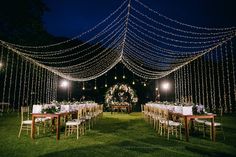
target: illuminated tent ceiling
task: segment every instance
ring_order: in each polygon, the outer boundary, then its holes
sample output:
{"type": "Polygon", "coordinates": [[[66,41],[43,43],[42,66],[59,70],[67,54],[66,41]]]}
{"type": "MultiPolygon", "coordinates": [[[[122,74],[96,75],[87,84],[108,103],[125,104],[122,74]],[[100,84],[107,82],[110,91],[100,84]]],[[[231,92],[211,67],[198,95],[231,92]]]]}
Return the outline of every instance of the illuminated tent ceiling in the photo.
{"type": "Polygon", "coordinates": [[[146,79],[157,79],[165,76],[177,70],[185,65],[207,53],[209,53],[221,46],[230,42],[236,36],[236,27],[224,28],[207,28],[194,26],[182,23],[165,16],[154,10],[137,0],[133,0],[131,5],[130,0],[125,0],[118,8],[102,21],[87,31],[71,39],[61,42],[53,44],[41,46],[25,46],[9,43],[1,40],[1,45],[14,52],[31,63],[46,69],[66,79],[76,81],[85,81],[94,79],[104,74],[111,69],[117,64],[121,62],[131,71],[135,74],[146,79]]]}

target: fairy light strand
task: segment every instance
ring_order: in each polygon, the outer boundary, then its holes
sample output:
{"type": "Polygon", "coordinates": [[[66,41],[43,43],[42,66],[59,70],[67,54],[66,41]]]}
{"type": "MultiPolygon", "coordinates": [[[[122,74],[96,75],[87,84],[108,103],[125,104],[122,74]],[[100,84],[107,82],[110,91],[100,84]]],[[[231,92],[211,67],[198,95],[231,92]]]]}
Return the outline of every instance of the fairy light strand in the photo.
{"type": "Polygon", "coordinates": [[[14,88],[13,103],[13,111],[15,111],[16,105],[17,100],[16,102],[17,97],[16,99],[17,96],[16,95],[18,90],[19,93],[19,89],[17,90],[17,85],[19,81],[18,80],[18,76],[19,74],[18,73],[20,69],[19,70],[19,65],[20,59],[19,55],[17,55],[16,62],[15,78],[14,80],[15,80],[14,84],[14,88]]]}
{"type": "Polygon", "coordinates": [[[209,86],[208,81],[208,74],[209,74],[207,66],[208,67],[209,67],[208,64],[206,57],[207,58],[206,54],[204,57],[204,61],[205,65],[204,63],[205,78],[205,82],[206,96],[206,107],[205,105],[206,109],[210,110],[208,109],[210,109],[209,106],[209,93],[208,84],[209,86]]]}
{"type": "Polygon", "coordinates": [[[11,62],[10,72],[9,81],[9,85],[8,89],[9,87],[8,94],[8,101],[7,102],[11,104],[12,104],[11,101],[11,97],[12,93],[11,95],[12,87],[12,83],[13,79],[11,78],[13,78],[13,74],[14,62],[14,53],[10,53],[12,54],[11,57],[12,57],[11,62]]]}
{"type": "MultiPolygon", "coordinates": [[[[236,102],[236,89],[235,74],[235,69],[234,54],[234,50],[232,40],[230,40],[230,48],[231,58],[232,72],[232,78],[233,80],[232,81],[233,85],[234,89],[233,87],[234,91],[233,89],[234,95],[234,105],[236,102]]],[[[236,104],[235,107],[233,108],[236,108],[236,104]]]]}
{"type": "Polygon", "coordinates": [[[6,88],[7,81],[8,71],[9,55],[11,54],[9,54],[9,50],[8,48],[6,53],[7,55],[6,59],[5,72],[4,77],[3,88],[2,103],[4,103],[5,102],[6,88]]]}
{"type": "Polygon", "coordinates": [[[229,55],[228,57],[229,53],[228,44],[227,42],[225,45],[225,56],[226,66],[226,70],[227,76],[226,74],[227,80],[227,84],[228,88],[227,86],[228,91],[227,96],[228,94],[228,100],[229,104],[228,109],[229,107],[229,112],[232,112],[232,107],[231,92],[231,88],[230,79],[229,64],[229,55]]]}

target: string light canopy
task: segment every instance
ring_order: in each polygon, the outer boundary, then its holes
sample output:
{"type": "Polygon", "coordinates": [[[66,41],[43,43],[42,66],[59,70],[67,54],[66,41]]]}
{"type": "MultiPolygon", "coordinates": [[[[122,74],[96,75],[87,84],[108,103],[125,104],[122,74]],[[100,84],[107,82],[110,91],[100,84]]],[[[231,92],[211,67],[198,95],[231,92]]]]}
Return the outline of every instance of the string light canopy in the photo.
{"type": "MultiPolygon", "coordinates": [[[[40,67],[68,80],[77,81],[86,81],[95,79],[105,74],[119,63],[122,62],[126,68],[136,75],[145,79],[158,79],[164,77],[206,54],[232,40],[236,35],[236,27],[222,28],[211,28],[189,25],[170,18],[149,7],[138,0],[125,0],[117,9],[112,12],[109,16],[93,27],[75,37],[58,43],[47,45],[28,46],[15,44],[0,40],[2,47],[6,48],[17,54],[30,63],[40,67]],[[87,39],[83,43],[77,40],[80,39],[87,39]]],[[[122,78],[125,79],[124,72],[122,78]]],[[[113,79],[117,79],[116,75],[113,79]]]]}

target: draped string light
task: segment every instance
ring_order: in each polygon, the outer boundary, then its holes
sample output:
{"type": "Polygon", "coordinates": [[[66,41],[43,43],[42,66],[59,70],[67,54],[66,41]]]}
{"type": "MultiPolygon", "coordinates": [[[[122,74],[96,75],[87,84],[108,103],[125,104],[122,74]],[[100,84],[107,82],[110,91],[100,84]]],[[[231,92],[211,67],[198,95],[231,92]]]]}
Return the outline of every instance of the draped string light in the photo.
{"type": "Polygon", "coordinates": [[[27,89],[26,96],[27,100],[26,98],[27,102],[27,104],[30,105],[32,105],[28,103],[30,103],[30,83],[32,82],[32,78],[31,74],[32,76],[31,72],[32,68],[31,69],[32,65],[33,64],[29,63],[29,67],[28,74],[27,79],[28,77],[27,84],[27,89]]]}
{"type": "Polygon", "coordinates": [[[209,31],[214,30],[221,30],[219,31],[224,30],[222,31],[227,30],[235,29],[235,27],[223,28],[213,28],[199,27],[183,23],[180,22],[176,20],[174,20],[164,15],[163,15],[156,11],[150,8],[146,5],[142,3],[138,0],[134,0],[137,2],[145,8],[161,17],[163,17],[165,19],[178,24],[182,26],[186,26],[191,28],[203,30],[211,30],[209,31]]]}
{"type": "Polygon", "coordinates": [[[181,68],[180,70],[179,68],[178,73],[179,79],[178,77],[179,83],[179,100],[181,103],[182,99],[182,81],[181,72],[181,68]]]}
{"type": "Polygon", "coordinates": [[[21,104],[25,105],[29,105],[25,103],[28,103],[26,102],[27,98],[26,89],[27,86],[26,85],[27,81],[26,83],[27,79],[27,73],[28,67],[28,63],[27,59],[24,66],[24,70],[23,83],[23,89],[22,96],[22,100],[21,104]]]}
{"type": "Polygon", "coordinates": [[[11,104],[12,104],[11,101],[11,95],[12,83],[13,79],[11,78],[13,78],[13,74],[14,62],[14,53],[10,53],[13,54],[11,56],[12,58],[10,64],[11,62],[10,72],[9,81],[9,85],[8,89],[9,87],[8,94],[8,101],[7,102],[11,104]]]}
{"type": "Polygon", "coordinates": [[[197,60],[196,60],[193,62],[194,66],[194,70],[195,68],[194,73],[194,85],[195,93],[194,91],[195,99],[195,103],[198,104],[199,102],[197,98],[197,92],[198,94],[197,90],[198,92],[197,87],[197,77],[198,79],[197,74],[197,60]]]}
{"type": "Polygon", "coordinates": [[[187,100],[188,98],[188,103],[191,103],[191,96],[190,83],[190,77],[191,79],[190,75],[189,70],[190,72],[190,64],[185,65],[187,66],[186,69],[187,67],[186,71],[187,69],[187,98],[188,96],[187,100]]]}
{"type": "Polygon", "coordinates": [[[22,82],[24,71],[23,73],[24,69],[23,66],[24,68],[24,61],[25,60],[21,59],[20,72],[20,76],[19,83],[20,81],[19,86],[18,101],[18,109],[20,112],[20,106],[22,105],[21,101],[22,103],[22,98],[23,100],[21,93],[22,95],[22,82]]]}
{"type": "Polygon", "coordinates": [[[175,95],[175,102],[179,102],[177,100],[178,95],[177,94],[178,89],[177,88],[177,72],[174,72],[174,81],[175,95]]]}
{"type": "Polygon", "coordinates": [[[193,64],[189,64],[189,74],[190,82],[189,80],[190,92],[190,102],[193,103],[193,82],[192,77],[193,79],[192,70],[192,66],[191,65],[193,64]]]}
{"type": "Polygon", "coordinates": [[[53,82],[54,80],[53,87],[54,85],[53,92],[53,100],[56,100],[57,99],[57,95],[58,83],[58,76],[54,74],[53,75],[53,82]]]}
{"type": "Polygon", "coordinates": [[[212,107],[213,111],[216,111],[216,93],[215,89],[216,91],[215,86],[215,72],[214,59],[213,54],[214,56],[215,51],[212,51],[210,54],[211,59],[210,57],[211,63],[211,73],[210,73],[212,76],[212,97],[213,95],[212,102],[212,107]]]}
{"type": "Polygon", "coordinates": [[[217,76],[216,78],[217,78],[218,93],[219,106],[217,107],[220,107],[220,110],[223,111],[222,98],[221,83],[220,71],[220,67],[219,63],[220,65],[219,51],[217,47],[216,52],[216,58],[217,58],[216,62],[217,74],[216,72],[217,76]]]}
{"type": "MultiPolygon", "coordinates": [[[[234,102],[236,102],[236,89],[235,74],[235,68],[234,57],[234,53],[232,40],[230,40],[230,49],[231,57],[232,71],[233,86],[234,88],[233,87],[234,91],[233,89],[234,93],[234,102]]],[[[236,105],[234,108],[236,109],[236,105]]]]}
{"type": "Polygon", "coordinates": [[[40,103],[40,101],[41,95],[40,97],[41,93],[41,76],[42,68],[40,67],[38,67],[38,84],[37,89],[38,87],[37,92],[37,102],[35,103],[40,103]]]}
{"type": "Polygon", "coordinates": [[[16,64],[15,78],[14,87],[13,102],[13,111],[15,111],[16,105],[17,100],[16,102],[17,97],[16,99],[17,96],[16,95],[17,91],[19,92],[19,88],[18,91],[17,89],[17,85],[19,81],[18,82],[18,77],[19,73],[18,75],[19,69],[20,58],[19,55],[17,55],[16,64]]]}
{"type": "MultiPolygon", "coordinates": [[[[60,42],[53,44],[38,46],[26,46],[14,44],[11,43],[12,47],[13,46],[24,48],[30,48],[39,49],[43,48],[42,49],[46,48],[53,47],[64,44],[68,43],[74,40],[78,39],[84,35],[89,33],[94,30],[101,25],[107,21],[120,10],[121,10],[123,6],[127,3],[128,0],[124,0],[124,1],[116,10],[109,14],[109,16],[100,22],[96,25],[85,32],[84,32],[79,35],[72,38],[71,39],[60,42]]],[[[8,44],[10,44],[9,42],[8,44]]]]}
{"type": "Polygon", "coordinates": [[[227,104],[226,93],[226,89],[225,80],[226,82],[225,77],[225,73],[224,66],[225,68],[224,63],[223,48],[222,44],[220,47],[220,53],[221,63],[221,67],[223,79],[222,78],[223,90],[222,88],[223,92],[223,96],[224,104],[223,102],[224,106],[224,112],[227,113],[227,104]]]}
{"type": "Polygon", "coordinates": [[[212,95],[212,86],[211,82],[212,83],[211,76],[210,72],[211,74],[211,68],[210,59],[209,52],[205,57],[206,66],[205,66],[207,74],[206,72],[207,79],[206,77],[206,83],[207,87],[206,85],[207,89],[206,87],[207,93],[207,109],[211,111],[212,109],[212,104],[211,106],[213,96],[212,95]],[[208,81],[209,79],[209,83],[208,81]]]}
{"type": "Polygon", "coordinates": [[[9,49],[7,49],[7,54],[6,61],[5,72],[3,86],[3,90],[2,101],[4,104],[5,100],[6,90],[6,86],[7,82],[5,81],[7,81],[8,71],[9,55],[11,55],[9,53],[9,49]]]}
{"type": "Polygon", "coordinates": [[[35,80],[34,93],[34,100],[33,104],[36,103],[38,103],[38,90],[39,92],[38,88],[39,74],[39,66],[36,65],[35,70],[35,80]]]}
{"type": "Polygon", "coordinates": [[[228,57],[229,53],[228,46],[228,41],[225,45],[225,56],[226,66],[226,70],[227,76],[226,74],[227,80],[227,86],[228,86],[227,90],[228,88],[227,92],[228,90],[227,96],[228,94],[228,100],[229,104],[228,108],[229,107],[228,111],[231,112],[232,112],[232,108],[231,95],[231,90],[230,79],[229,64],[229,58],[228,57]]]}
{"type": "Polygon", "coordinates": [[[198,88],[197,86],[198,90],[198,100],[199,104],[202,104],[201,87],[201,76],[199,76],[203,73],[202,72],[200,68],[201,67],[200,63],[200,59],[202,58],[198,58],[197,61],[197,69],[198,75],[197,73],[198,77],[197,79],[198,83],[198,88]]]}
{"type": "Polygon", "coordinates": [[[40,97],[41,95],[40,100],[43,105],[44,101],[45,95],[44,97],[45,91],[45,79],[44,81],[45,77],[45,73],[46,71],[43,67],[41,74],[41,90],[40,95],[41,93],[40,97]]]}
{"type": "Polygon", "coordinates": [[[213,53],[211,52],[207,54],[208,65],[208,69],[209,81],[209,86],[210,94],[209,92],[210,98],[209,104],[208,104],[211,110],[213,110],[213,104],[212,106],[213,102],[213,92],[212,77],[211,73],[212,71],[211,62],[210,53],[213,53]]]}
{"type": "Polygon", "coordinates": [[[205,90],[204,81],[204,76],[206,76],[206,71],[204,69],[204,65],[202,64],[206,64],[204,62],[204,57],[203,55],[200,59],[200,63],[201,67],[200,66],[201,70],[201,81],[202,95],[202,103],[205,107],[206,106],[205,97],[205,92],[208,92],[205,90]]]}
{"type": "Polygon", "coordinates": [[[184,102],[187,103],[188,101],[188,96],[187,91],[188,93],[187,88],[187,74],[186,67],[188,65],[183,66],[183,75],[184,89],[184,102]]]}
{"type": "MultiPolygon", "coordinates": [[[[232,41],[236,34],[236,27],[222,28],[210,28],[194,26],[177,21],[165,16],[154,10],[137,0],[132,1],[136,6],[131,4],[131,0],[125,0],[119,7],[106,18],[96,25],[85,32],[71,39],[63,41],[58,43],[40,46],[25,46],[14,44],[0,40],[0,45],[2,46],[1,57],[2,62],[4,47],[17,55],[17,60],[15,81],[14,98],[15,100],[16,82],[19,83],[19,93],[18,108],[25,99],[32,104],[32,94],[29,99],[29,92],[35,91],[34,98],[37,102],[45,103],[57,98],[57,85],[58,77],[62,77],[68,80],[78,81],[82,81],[84,90],[84,81],[95,80],[95,84],[94,89],[97,89],[96,78],[106,73],[120,62],[129,70],[133,73],[133,86],[135,83],[134,74],[145,79],[158,79],[166,76],[174,72],[175,82],[175,99],[179,101],[188,102],[192,102],[193,95],[196,103],[201,103],[215,110],[216,106],[216,84],[218,85],[220,100],[223,92],[224,107],[225,111],[233,109],[231,94],[234,85],[234,97],[236,102],[235,76],[232,77],[233,83],[230,79],[229,70],[231,60],[233,75],[235,74],[232,41]],[[220,57],[216,58],[218,83],[215,82],[216,78],[215,73],[213,50],[218,48],[220,46],[220,57]],[[77,39],[81,40],[82,36],[85,42],[71,42],[77,39]],[[221,74],[219,67],[219,59],[221,59],[221,74]],[[222,45],[224,44],[225,57],[223,54],[222,45]],[[227,42],[230,42],[230,51],[227,46],[227,42]],[[193,80],[195,85],[193,91],[193,80]],[[20,64],[21,69],[17,70],[20,64]],[[222,73],[222,80],[219,79],[222,73]],[[18,82],[18,72],[20,77],[18,82]],[[202,79],[205,74],[205,80],[202,79]],[[21,62],[19,60],[20,56],[21,62]],[[227,104],[228,100],[229,106],[227,104]]],[[[13,69],[14,56],[11,62],[9,60],[9,52],[7,52],[3,93],[2,101],[5,101],[7,91],[6,87],[10,87],[8,90],[8,101],[12,101],[10,95],[12,89],[13,69]],[[10,83],[6,82],[9,77],[10,83]]],[[[122,79],[125,79],[124,66],[122,79]]],[[[107,86],[107,80],[104,85],[107,86]]]]}
{"type": "Polygon", "coordinates": [[[37,65],[33,64],[32,71],[32,75],[31,79],[32,79],[31,83],[30,98],[30,105],[33,106],[33,101],[34,97],[33,97],[35,94],[34,90],[35,92],[34,88],[36,84],[34,83],[36,83],[35,76],[35,70],[36,66],[37,65]]]}

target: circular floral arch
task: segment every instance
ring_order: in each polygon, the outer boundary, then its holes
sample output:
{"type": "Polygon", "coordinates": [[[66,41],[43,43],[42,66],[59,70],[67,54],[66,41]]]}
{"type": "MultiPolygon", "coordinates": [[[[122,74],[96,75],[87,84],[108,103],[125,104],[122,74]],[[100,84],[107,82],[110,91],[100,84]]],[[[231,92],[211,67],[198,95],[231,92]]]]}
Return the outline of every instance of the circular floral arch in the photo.
{"type": "Polygon", "coordinates": [[[138,100],[136,92],[129,86],[126,84],[116,84],[109,88],[107,92],[106,91],[105,100],[106,104],[111,105],[115,102],[127,102],[131,104],[135,104],[138,100]]]}

